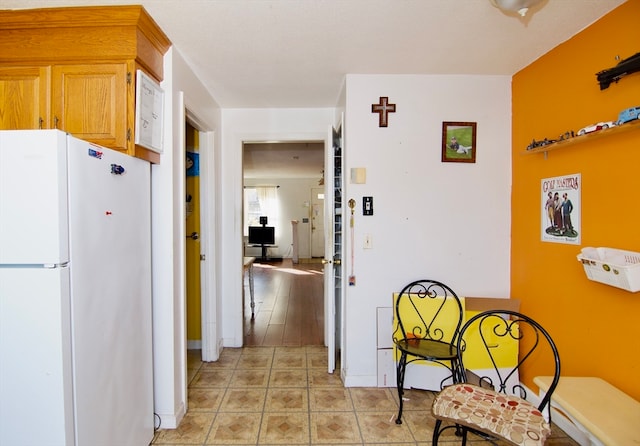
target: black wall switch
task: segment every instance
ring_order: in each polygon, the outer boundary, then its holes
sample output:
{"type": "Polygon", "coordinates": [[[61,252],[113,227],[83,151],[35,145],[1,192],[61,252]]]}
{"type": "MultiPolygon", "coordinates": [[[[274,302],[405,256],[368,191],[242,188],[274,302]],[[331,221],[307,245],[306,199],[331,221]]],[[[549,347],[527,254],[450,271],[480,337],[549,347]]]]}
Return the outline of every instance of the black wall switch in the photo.
{"type": "Polygon", "coordinates": [[[364,198],[363,196],[363,215],[373,215],[373,197],[369,196],[365,196],[364,198]]]}

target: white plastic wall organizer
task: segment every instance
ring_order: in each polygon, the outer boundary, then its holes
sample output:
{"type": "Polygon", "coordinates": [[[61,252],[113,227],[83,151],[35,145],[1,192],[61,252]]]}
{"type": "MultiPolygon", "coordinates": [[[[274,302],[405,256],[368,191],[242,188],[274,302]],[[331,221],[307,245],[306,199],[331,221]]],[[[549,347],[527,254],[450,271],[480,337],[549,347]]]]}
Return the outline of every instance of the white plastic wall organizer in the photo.
{"type": "Polygon", "coordinates": [[[585,247],[581,251],[577,258],[582,264],[588,279],[626,290],[630,292],[636,292],[640,291],[640,253],[611,248],[599,247],[600,248],[585,247]]]}

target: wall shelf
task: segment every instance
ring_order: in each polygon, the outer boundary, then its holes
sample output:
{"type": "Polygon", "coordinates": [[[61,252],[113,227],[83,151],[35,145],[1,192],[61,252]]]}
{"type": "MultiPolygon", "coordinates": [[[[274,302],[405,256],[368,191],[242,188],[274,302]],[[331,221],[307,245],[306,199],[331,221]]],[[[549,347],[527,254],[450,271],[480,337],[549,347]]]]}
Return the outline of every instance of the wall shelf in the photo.
{"type": "Polygon", "coordinates": [[[549,144],[544,146],[524,151],[523,154],[532,154],[544,152],[546,158],[548,150],[549,151],[565,148],[570,146],[588,141],[592,141],[599,138],[612,135],[640,129],[640,120],[634,120],[619,126],[612,127],[594,132],[549,144]]]}

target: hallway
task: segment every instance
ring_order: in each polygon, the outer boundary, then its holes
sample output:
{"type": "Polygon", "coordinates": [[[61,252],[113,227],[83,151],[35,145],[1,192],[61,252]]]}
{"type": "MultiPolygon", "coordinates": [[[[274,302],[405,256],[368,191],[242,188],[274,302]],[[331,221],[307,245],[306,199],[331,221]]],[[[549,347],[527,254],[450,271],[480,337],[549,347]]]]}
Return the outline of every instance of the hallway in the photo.
{"type": "Polygon", "coordinates": [[[249,294],[248,274],[245,274],[244,287],[244,346],[320,346],[324,344],[324,330],[323,265],[317,262],[293,264],[291,259],[285,259],[281,262],[269,263],[254,263],[253,268],[255,295],[255,317],[252,321],[249,294]]]}

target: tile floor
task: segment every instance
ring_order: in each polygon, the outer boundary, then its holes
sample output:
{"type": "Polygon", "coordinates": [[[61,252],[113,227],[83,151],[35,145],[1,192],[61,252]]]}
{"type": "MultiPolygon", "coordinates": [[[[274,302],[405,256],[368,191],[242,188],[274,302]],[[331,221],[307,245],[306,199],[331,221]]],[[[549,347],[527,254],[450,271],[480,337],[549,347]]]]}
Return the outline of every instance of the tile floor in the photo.
{"type": "MultiPolygon", "coordinates": [[[[218,362],[201,363],[199,351],[189,351],[189,384],[188,389],[189,409],[178,429],[159,429],[154,436],[153,445],[318,445],[430,445],[434,422],[429,410],[433,396],[431,392],[409,390],[404,394],[407,398],[402,425],[396,425],[394,421],[397,413],[397,393],[391,388],[345,388],[338,374],[327,374],[327,350],[320,346],[302,347],[247,347],[240,349],[224,349],[218,362]]],[[[548,439],[547,445],[577,446],[575,442],[554,425],[552,438],[548,439]]],[[[441,444],[460,444],[459,440],[452,434],[441,438],[441,444]]],[[[493,443],[470,436],[468,443],[475,445],[488,445],[493,443]]]]}

